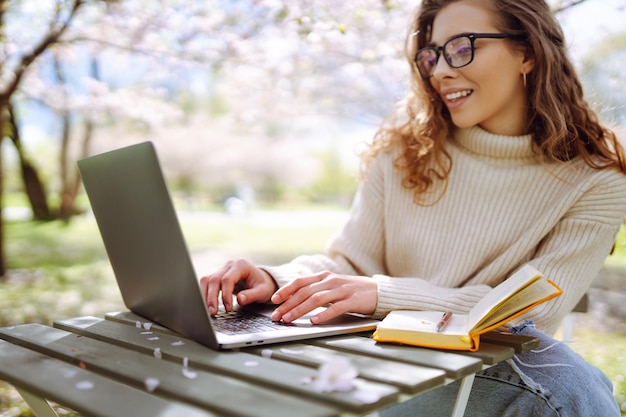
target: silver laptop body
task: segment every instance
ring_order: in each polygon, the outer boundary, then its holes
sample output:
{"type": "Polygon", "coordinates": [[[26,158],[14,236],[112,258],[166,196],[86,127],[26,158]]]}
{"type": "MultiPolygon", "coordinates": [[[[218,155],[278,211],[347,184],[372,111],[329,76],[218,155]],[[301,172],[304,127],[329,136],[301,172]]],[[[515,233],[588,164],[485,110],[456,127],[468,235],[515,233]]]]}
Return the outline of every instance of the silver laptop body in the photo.
{"type": "MultiPolygon", "coordinates": [[[[169,191],[152,142],[144,142],[77,161],[80,173],[125,305],[135,313],[214,349],[226,349],[371,330],[375,328],[379,321],[350,315],[345,315],[328,324],[311,326],[307,316],[290,325],[275,329],[234,335],[222,333],[215,330],[204,300],[169,191]]],[[[274,307],[266,305],[251,307],[268,319],[274,307]]]]}

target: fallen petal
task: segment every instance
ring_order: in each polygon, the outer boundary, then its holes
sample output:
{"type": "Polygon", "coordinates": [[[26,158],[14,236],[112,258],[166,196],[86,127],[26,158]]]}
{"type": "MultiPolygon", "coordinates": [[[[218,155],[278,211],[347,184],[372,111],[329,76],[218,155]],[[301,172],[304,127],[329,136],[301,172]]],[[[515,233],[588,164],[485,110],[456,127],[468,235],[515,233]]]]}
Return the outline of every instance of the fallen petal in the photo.
{"type": "Polygon", "coordinates": [[[285,348],[281,348],[280,350],[282,353],[294,355],[300,355],[304,353],[304,351],[303,350],[291,349],[285,348]]]}
{"type": "Polygon", "coordinates": [[[79,390],[90,390],[94,388],[94,386],[93,382],[86,380],[82,381],[80,381],[75,384],[75,387],[79,390]]]}
{"type": "Polygon", "coordinates": [[[315,378],[311,376],[301,377],[300,383],[303,385],[306,385],[311,384],[314,380],[315,378]]]}
{"type": "Polygon", "coordinates": [[[183,367],[182,370],[183,375],[187,378],[190,379],[194,379],[198,376],[197,372],[190,370],[189,368],[183,367]]]}
{"type": "Polygon", "coordinates": [[[337,391],[342,392],[347,392],[353,390],[355,385],[355,380],[358,375],[358,371],[346,357],[339,357],[333,359],[330,361],[321,365],[314,383],[314,388],[320,392],[333,392],[337,391]]]}
{"type": "Polygon", "coordinates": [[[157,388],[160,383],[159,379],[155,378],[149,377],[145,379],[144,383],[147,391],[152,392],[157,388]]]}

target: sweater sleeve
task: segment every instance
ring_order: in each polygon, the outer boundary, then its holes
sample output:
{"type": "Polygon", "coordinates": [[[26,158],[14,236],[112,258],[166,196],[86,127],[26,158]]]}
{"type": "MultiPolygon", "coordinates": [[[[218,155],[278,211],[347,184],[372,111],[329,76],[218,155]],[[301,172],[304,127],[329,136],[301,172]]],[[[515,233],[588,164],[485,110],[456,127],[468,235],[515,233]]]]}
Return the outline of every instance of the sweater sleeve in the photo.
{"type": "Polygon", "coordinates": [[[534,256],[529,262],[560,287],[564,291],[561,296],[532,310],[519,320],[533,319],[538,328],[548,333],[554,333],[563,319],[574,307],[596,278],[615,242],[615,237],[624,221],[626,213],[626,177],[620,172],[605,170],[594,177],[594,182],[541,242],[534,256]]]}

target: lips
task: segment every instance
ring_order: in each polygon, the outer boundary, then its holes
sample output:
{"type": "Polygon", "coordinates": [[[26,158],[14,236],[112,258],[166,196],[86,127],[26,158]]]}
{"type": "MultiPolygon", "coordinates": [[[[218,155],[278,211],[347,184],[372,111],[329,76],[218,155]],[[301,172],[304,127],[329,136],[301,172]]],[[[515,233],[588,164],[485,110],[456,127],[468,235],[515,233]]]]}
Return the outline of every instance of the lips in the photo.
{"type": "Polygon", "coordinates": [[[470,89],[448,88],[440,90],[440,94],[447,108],[451,111],[455,111],[461,108],[464,104],[473,94],[474,90],[470,89]]]}

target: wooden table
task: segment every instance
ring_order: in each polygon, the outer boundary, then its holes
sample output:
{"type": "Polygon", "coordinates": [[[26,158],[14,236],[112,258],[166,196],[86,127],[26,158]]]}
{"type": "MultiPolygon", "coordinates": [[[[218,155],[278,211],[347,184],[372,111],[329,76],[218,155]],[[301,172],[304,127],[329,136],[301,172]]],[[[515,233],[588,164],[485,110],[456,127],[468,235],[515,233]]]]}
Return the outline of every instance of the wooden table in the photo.
{"type": "Polygon", "coordinates": [[[39,417],[57,416],[46,400],[66,406],[85,416],[151,416],[203,416],[302,417],[363,416],[456,380],[462,381],[453,415],[462,417],[475,372],[537,346],[537,340],[528,337],[490,334],[482,339],[480,352],[457,353],[397,345],[376,343],[366,334],[316,339],[309,341],[217,352],[196,343],[157,325],[145,325],[144,319],[129,312],[109,313],[105,318],[83,317],[56,321],[53,327],[37,324],[26,324],[0,328],[0,378],[13,385],[39,417]],[[320,366],[338,357],[347,358],[359,370],[354,389],[348,392],[320,392],[312,382],[320,366]]]}

